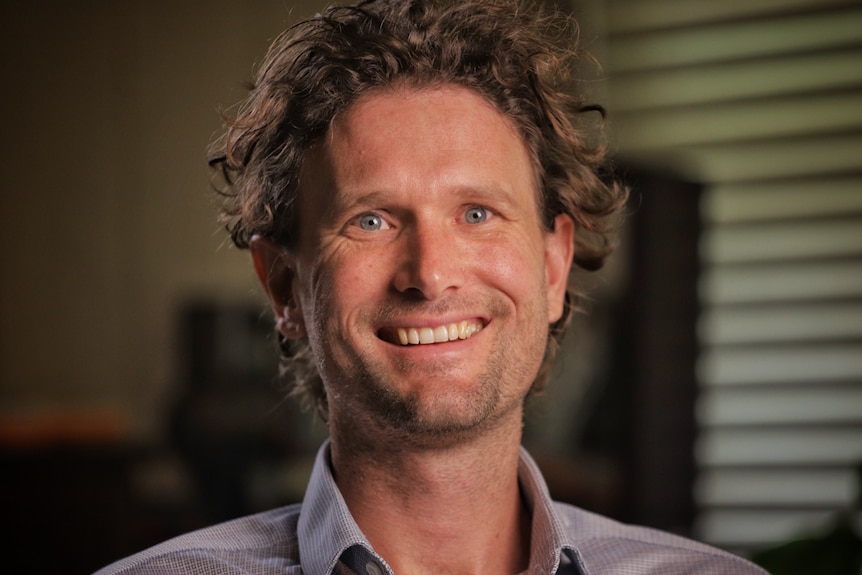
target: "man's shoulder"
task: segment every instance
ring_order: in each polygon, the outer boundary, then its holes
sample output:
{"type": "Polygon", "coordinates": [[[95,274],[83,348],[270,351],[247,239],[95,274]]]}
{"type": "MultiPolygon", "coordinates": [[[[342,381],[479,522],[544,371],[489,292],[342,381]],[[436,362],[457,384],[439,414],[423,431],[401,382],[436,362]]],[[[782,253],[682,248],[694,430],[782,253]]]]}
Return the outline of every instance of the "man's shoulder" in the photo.
{"type": "Polygon", "coordinates": [[[555,509],[581,560],[590,575],[624,572],[635,574],[661,573],[667,575],[685,575],[689,574],[708,575],[767,575],[765,571],[744,559],[720,549],[689,539],[666,532],[645,527],[626,524],[562,503],[554,502],[555,509]]]}
{"type": "Polygon", "coordinates": [[[179,536],[111,564],[98,571],[95,575],[130,575],[211,574],[254,573],[263,575],[299,573],[299,556],[296,529],[300,508],[298,504],[279,508],[225,522],[179,536]]]}

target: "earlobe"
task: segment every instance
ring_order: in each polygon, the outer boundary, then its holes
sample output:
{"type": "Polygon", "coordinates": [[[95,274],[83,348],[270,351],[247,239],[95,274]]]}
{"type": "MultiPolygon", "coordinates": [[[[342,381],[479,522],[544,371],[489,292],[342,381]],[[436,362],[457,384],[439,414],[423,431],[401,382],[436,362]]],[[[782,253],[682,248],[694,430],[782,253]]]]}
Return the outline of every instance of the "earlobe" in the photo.
{"type": "Polygon", "coordinates": [[[554,323],[562,317],[565,304],[565,297],[574,251],[574,221],[567,215],[561,214],[556,216],[554,230],[546,234],[545,243],[545,269],[547,286],[548,308],[548,323],[554,323]]]}
{"type": "Polygon", "coordinates": [[[266,237],[255,235],[248,244],[256,273],[266,292],[276,318],[276,326],[279,332],[289,339],[298,339],[305,336],[305,328],[301,306],[295,292],[295,281],[296,277],[294,256],[287,250],[266,237]]]}

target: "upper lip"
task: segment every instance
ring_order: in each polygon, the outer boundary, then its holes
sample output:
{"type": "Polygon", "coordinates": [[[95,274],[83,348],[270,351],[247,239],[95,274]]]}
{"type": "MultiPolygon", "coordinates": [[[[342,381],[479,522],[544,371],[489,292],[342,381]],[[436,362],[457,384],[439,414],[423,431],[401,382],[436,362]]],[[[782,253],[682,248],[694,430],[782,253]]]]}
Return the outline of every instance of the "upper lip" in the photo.
{"type": "Polygon", "coordinates": [[[427,327],[432,328],[442,325],[457,324],[463,321],[480,323],[484,327],[488,322],[487,318],[475,315],[466,314],[458,316],[452,315],[442,317],[400,318],[396,321],[388,321],[377,329],[396,329],[401,328],[405,329],[414,328],[419,329],[427,327]]]}

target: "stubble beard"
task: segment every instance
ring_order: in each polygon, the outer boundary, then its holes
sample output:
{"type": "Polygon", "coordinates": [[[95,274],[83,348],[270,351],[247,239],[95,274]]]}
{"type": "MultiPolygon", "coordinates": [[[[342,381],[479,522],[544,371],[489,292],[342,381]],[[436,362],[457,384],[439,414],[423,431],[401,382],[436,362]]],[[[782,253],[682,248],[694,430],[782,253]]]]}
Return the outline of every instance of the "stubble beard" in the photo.
{"type": "MultiPolygon", "coordinates": [[[[547,325],[534,324],[520,327],[532,333],[501,333],[482,371],[473,381],[460,384],[452,379],[458,366],[442,361],[433,365],[405,360],[390,365],[348,345],[340,348],[340,354],[325,341],[312,342],[312,351],[328,392],[331,433],[354,444],[355,449],[371,447],[382,438],[392,439],[391,445],[411,445],[432,448],[460,443],[479,436],[508,416],[517,416],[516,425],[520,426],[524,400],[533,383],[544,355],[547,337],[547,325]],[[405,392],[398,381],[401,375],[412,378],[423,377],[428,379],[420,388],[405,392]],[[535,350],[526,351],[515,346],[536,346],[535,350]],[[512,364],[512,356],[527,360],[512,364]],[[349,373],[337,365],[350,366],[349,373]]],[[[424,311],[430,315],[442,315],[455,310],[451,303],[428,304],[421,301],[400,301],[377,309],[361,321],[366,325],[378,325],[398,316],[407,309],[424,311]]],[[[514,312],[505,302],[492,298],[490,300],[460,301],[459,309],[483,309],[502,326],[514,312]]],[[[326,319],[335,314],[323,313],[313,317],[317,333],[338,333],[338,326],[326,330],[326,319]]],[[[547,317],[546,303],[536,304],[539,309],[530,310],[539,317],[547,317]]]]}
{"type": "Polygon", "coordinates": [[[498,425],[506,416],[515,417],[519,426],[525,397],[536,375],[544,349],[546,333],[529,335],[526,342],[509,337],[498,341],[483,370],[472,382],[460,383],[452,379],[457,367],[444,361],[432,365],[404,360],[392,367],[383,362],[355,357],[354,370],[349,376],[349,382],[341,381],[341,393],[362,405],[344,406],[350,413],[345,415],[354,422],[346,425],[354,441],[361,441],[360,437],[373,428],[376,438],[387,437],[395,444],[427,448],[439,448],[463,443],[479,436],[498,425]],[[398,381],[399,373],[411,378],[427,378],[419,388],[404,393],[398,381]],[[518,357],[538,357],[537,361],[513,365],[506,359],[513,354],[518,357]],[[515,352],[512,348],[517,345],[536,345],[535,353],[515,352]],[[539,346],[531,337],[539,337],[542,342],[539,346]]]}
{"type": "Polygon", "coordinates": [[[430,389],[400,393],[391,376],[381,374],[381,370],[368,370],[361,374],[366,404],[369,410],[389,433],[401,440],[415,444],[440,445],[462,442],[493,425],[503,399],[500,387],[501,367],[499,361],[491,361],[488,370],[482,373],[464,389],[457,389],[457,384],[446,380],[452,377],[444,365],[434,369],[423,369],[417,366],[406,365],[400,366],[413,377],[426,377],[429,381],[424,385],[430,389]]]}

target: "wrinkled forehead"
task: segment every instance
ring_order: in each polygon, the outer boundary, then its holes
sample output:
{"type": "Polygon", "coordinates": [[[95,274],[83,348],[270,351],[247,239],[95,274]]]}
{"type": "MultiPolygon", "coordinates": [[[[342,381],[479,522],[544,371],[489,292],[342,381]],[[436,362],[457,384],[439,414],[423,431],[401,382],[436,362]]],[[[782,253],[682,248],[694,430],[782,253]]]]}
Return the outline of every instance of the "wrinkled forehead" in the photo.
{"type": "Polygon", "coordinates": [[[532,207],[541,214],[540,179],[534,154],[515,122],[488,99],[474,90],[451,84],[418,85],[410,83],[402,83],[394,86],[369,90],[333,118],[325,135],[314,142],[305,152],[300,172],[299,199],[299,220],[311,224],[318,224],[325,202],[320,202],[320,194],[338,189],[341,177],[349,170],[352,175],[389,174],[393,170],[400,170],[406,175],[440,168],[429,163],[429,158],[439,156],[441,150],[449,150],[461,158],[461,163],[477,162],[474,171],[495,164],[494,176],[501,181],[516,176],[522,179],[525,173],[528,181],[519,185],[529,191],[532,207]]]}

